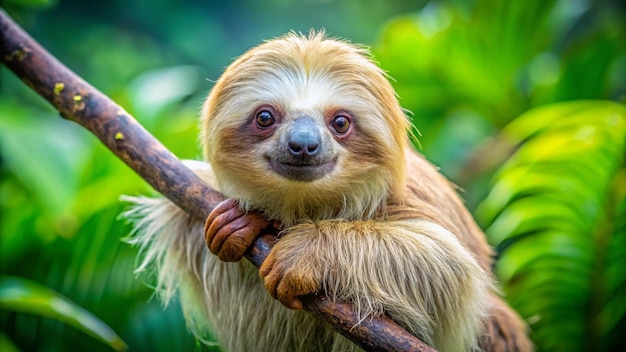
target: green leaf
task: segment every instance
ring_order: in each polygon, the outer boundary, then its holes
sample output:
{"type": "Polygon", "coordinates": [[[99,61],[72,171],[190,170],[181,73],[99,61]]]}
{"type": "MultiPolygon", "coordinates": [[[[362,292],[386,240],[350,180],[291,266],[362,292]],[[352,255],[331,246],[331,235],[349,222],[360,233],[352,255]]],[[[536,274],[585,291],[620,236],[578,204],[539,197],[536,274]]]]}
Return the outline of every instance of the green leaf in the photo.
{"type": "Polygon", "coordinates": [[[20,350],[4,333],[0,332],[0,350],[6,352],[19,352],[20,350]]]}
{"type": "Polygon", "coordinates": [[[490,241],[501,252],[495,269],[511,304],[524,316],[533,321],[531,328],[533,340],[541,350],[578,351],[588,350],[609,351],[616,349],[621,338],[619,332],[626,320],[626,306],[623,302],[626,286],[626,232],[623,224],[626,187],[626,106],[606,101],[575,101],[550,105],[529,111],[516,119],[503,129],[502,135],[519,148],[502,166],[494,176],[492,189],[476,211],[477,218],[482,222],[490,241]]]}
{"type": "Polygon", "coordinates": [[[124,351],[128,348],[125,343],[110,327],[86,310],[58,293],[36,283],[16,277],[0,277],[0,309],[34,314],[58,320],[74,327],[105,343],[117,351],[124,351]]]}

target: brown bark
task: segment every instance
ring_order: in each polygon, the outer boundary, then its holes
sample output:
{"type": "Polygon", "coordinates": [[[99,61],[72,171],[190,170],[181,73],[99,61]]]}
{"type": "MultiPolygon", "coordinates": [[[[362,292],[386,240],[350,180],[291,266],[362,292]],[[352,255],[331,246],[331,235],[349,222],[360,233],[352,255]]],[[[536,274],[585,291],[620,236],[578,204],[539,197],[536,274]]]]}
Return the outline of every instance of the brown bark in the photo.
{"type": "MultiPolygon", "coordinates": [[[[184,165],[120,106],[76,75],[47,52],[10,18],[4,11],[0,8],[0,55],[2,62],[26,84],[51,103],[64,118],[74,121],[92,132],[117,156],[134,170],[153,187],[193,217],[204,220],[216,204],[224,199],[220,193],[209,187],[184,165]]],[[[317,317],[329,323],[339,332],[368,351],[436,351],[409,333],[386,316],[376,317],[360,322],[352,306],[348,303],[334,302],[321,295],[304,297],[305,309],[317,317]]],[[[268,234],[258,238],[246,257],[258,267],[266,257],[276,240],[275,234],[268,234]]]]}

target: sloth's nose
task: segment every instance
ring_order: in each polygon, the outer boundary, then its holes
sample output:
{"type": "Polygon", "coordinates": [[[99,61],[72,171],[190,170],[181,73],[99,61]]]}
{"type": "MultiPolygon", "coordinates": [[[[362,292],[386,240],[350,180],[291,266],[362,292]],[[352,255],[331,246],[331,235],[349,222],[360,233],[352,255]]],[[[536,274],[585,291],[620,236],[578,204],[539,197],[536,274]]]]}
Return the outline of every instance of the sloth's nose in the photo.
{"type": "Polygon", "coordinates": [[[316,154],[319,149],[319,142],[317,138],[315,138],[309,134],[299,134],[291,137],[288,143],[289,149],[292,155],[297,156],[305,155],[312,156],[316,154]]]}
{"type": "Polygon", "coordinates": [[[320,149],[320,134],[316,127],[315,122],[308,118],[298,118],[293,123],[291,130],[289,134],[288,143],[289,150],[292,155],[304,158],[311,157],[317,154],[320,149]]]}

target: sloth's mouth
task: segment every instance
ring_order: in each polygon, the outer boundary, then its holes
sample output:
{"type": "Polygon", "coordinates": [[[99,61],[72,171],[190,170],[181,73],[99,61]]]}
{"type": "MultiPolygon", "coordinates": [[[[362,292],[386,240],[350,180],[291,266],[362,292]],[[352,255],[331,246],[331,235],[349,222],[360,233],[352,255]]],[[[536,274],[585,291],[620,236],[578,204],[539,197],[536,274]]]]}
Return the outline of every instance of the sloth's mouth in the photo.
{"type": "Polygon", "coordinates": [[[273,158],[267,157],[271,169],[278,174],[288,179],[296,181],[309,182],[319,179],[331,172],[334,168],[336,164],[336,159],[324,160],[312,160],[308,162],[280,161],[273,158]]]}

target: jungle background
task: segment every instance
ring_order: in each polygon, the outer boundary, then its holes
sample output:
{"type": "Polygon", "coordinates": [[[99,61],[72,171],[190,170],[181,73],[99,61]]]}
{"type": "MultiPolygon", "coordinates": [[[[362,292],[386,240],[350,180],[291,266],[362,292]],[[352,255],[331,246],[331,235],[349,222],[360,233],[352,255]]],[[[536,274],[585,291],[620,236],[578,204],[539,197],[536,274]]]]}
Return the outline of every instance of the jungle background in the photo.
{"type": "MultiPolygon", "coordinates": [[[[497,1],[490,0],[410,1],[303,0],[233,1],[151,1],[3,0],[2,7],[54,56],[124,107],[181,159],[199,158],[197,118],[203,99],[225,66],[250,47],[291,30],[306,32],[311,28],[325,28],[328,34],[368,45],[392,81],[419,134],[419,149],[460,187],[467,204],[498,253],[494,267],[508,300],[528,322],[538,351],[612,351],[625,349],[626,317],[626,107],[626,9],[623,1],[557,0],[497,1]]],[[[125,209],[119,195],[152,193],[151,188],[84,129],[62,118],[5,67],[0,64],[0,351],[108,351],[128,347],[130,351],[217,351],[220,347],[202,345],[188,332],[176,302],[164,309],[153,296],[149,278],[133,274],[138,250],[122,242],[132,229],[117,216],[125,209]]]]}

